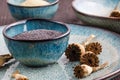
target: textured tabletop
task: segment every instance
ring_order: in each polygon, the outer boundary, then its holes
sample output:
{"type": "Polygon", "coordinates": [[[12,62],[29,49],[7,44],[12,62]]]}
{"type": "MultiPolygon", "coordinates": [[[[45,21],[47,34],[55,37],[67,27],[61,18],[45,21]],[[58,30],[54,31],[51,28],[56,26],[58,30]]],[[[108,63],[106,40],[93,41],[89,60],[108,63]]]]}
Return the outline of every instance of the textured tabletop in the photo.
{"type": "MultiPolygon", "coordinates": [[[[79,19],[76,17],[72,8],[72,4],[71,4],[73,0],[60,0],[59,3],[59,8],[56,14],[52,20],[59,21],[67,23],[80,24],[81,23],[79,19]]],[[[8,7],[6,1],[7,0],[0,0],[0,25],[5,25],[9,24],[13,22],[15,22],[14,18],[12,17],[8,9],[8,7]]]]}

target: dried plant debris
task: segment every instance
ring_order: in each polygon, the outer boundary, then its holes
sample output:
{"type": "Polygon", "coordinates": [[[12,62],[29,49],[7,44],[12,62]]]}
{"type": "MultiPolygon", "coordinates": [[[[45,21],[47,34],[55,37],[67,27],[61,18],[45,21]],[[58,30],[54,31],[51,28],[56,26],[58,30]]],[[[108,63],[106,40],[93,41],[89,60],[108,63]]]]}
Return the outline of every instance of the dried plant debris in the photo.
{"type": "Polygon", "coordinates": [[[114,10],[110,15],[110,17],[120,17],[120,11],[116,10],[114,10]]]}
{"type": "Polygon", "coordinates": [[[85,45],[89,43],[94,37],[95,39],[95,35],[90,35],[82,44],[78,43],[75,43],[69,44],[65,52],[66,57],[70,60],[68,61],[79,61],[80,60],[80,56],[85,53],[85,45]]]}
{"type": "Polygon", "coordinates": [[[79,61],[80,59],[80,55],[85,53],[85,48],[81,45],[77,43],[71,43],[73,44],[69,44],[65,52],[66,57],[70,60],[68,61],[79,61]]]}
{"type": "Polygon", "coordinates": [[[110,17],[120,17],[120,11],[119,10],[120,0],[116,5],[114,9],[110,14],[110,17]]]}
{"type": "Polygon", "coordinates": [[[6,54],[4,55],[0,55],[0,67],[2,67],[4,63],[8,62],[10,59],[14,59],[13,58],[10,54],[6,54]]]}
{"type": "Polygon", "coordinates": [[[75,43],[69,44],[65,52],[65,54],[70,61],[79,61],[80,59],[81,54],[84,54],[85,52],[85,47],[84,46],[90,42],[88,41],[90,41],[96,36],[94,35],[89,35],[91,36],[87,38],[82,44],[78,43],[75,43]]]}
{"type": "Polygon", "coordinates": [[[108,62],[104,63],[105,64],[99,65],[100,60],[99,62],[99,60],[98,53],[99,55],[102,51],[102,45],[98,42],[94,42],[90,43],[90,42],[94,37],[95,39],[95,35],[91,35],[90,37],[85,40],[85,41],[80,44],[81,43],[75,43],[69,44],[65,52],[66,57],[70,60],[68,61],[80,61],[80,65],[79,63],[78,65],[74,67],[74,73],[75,77],[80,78],[81,78],[85,77],[89,75],[93,72],[97,71],[107,66],[108,64],[108,62]]]}
{"type": "Polygon", "coordinates": [[[102,51],[102,45],[98,42],[91,42],[93,43],[88,43],[90,44],[86,45],[85,50],[87,51],[91,51],[97,55],[101,53],[102,51]]]}
{"type": "Polygon", "coordinates": [[[97,71],[106,67],[107,65],[108,67],[108,62],[105,63],[101,65],[96,67],[92,67],[88,65],[84,64],[75,66],[74,71],[74,73],[75,77],[80,78],[81,78],[85,77],[89,75],[93,72],[97,71]]]}
{"type": "Polygon", "coordinates": [[[92,68],[90,66],[82,64],[83,65],[77,65],[74,69],[74,73],[75,77],[80,78],[82,78],[88,75],[92,72],[92,68]],[[87,68],[89,69],[86,69],[87,68]]]}
{"type": "Polygon", "coordinates": [[[20,73],[17,69],[12,75],[12,77],[16,79],[17,80],[29,80],[27,77],[21,74],[20,73]]]}
{"type": "Polygon", "coordinates": [[[98,56],[93,53],[94,52],[89,51],[87,52],[81,56],[80,61],[81,64],[86,64],[93,67],[99,66],[99,60],[98,56]]]}

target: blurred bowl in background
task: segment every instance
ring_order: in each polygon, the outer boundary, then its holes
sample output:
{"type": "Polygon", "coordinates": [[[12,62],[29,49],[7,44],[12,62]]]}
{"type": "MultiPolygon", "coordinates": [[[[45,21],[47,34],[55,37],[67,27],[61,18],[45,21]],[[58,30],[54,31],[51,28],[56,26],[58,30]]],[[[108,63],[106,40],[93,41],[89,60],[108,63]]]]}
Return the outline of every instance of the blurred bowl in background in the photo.
{"type": "Polygon", "coordinates": [[[99,27],[111,30],[112,31],[116,31],[114,32],[120,33],[120,17],[109,17],[111,12],[112,12],[119,1],[120,0],[75,0],[72,2],[72,6],[75,13],[78,18],[84,23],[88,25],[99,27]]]}
{"type": "Polygon", "coordinates": [[[59,6],[58,2],[60,1],[58,0],[47,0],[50,4],[49,5],[39,6],[21,6],[21,2],[22,3],[26,0],[7,0],[8,7],[10,11],[12,16],[17,20],[20,20],[30,18],[36,18],[49,19],[53,18],[55,14],[56,13],[59,6]]]}

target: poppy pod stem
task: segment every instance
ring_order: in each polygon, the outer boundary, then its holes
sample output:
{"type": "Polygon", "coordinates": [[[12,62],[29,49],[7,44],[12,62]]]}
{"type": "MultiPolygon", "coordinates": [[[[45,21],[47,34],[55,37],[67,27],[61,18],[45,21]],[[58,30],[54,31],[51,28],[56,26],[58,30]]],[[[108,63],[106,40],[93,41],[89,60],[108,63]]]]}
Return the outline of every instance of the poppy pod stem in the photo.
{"type": "Polygon", "coordinates": [[[96,67],[92,67],[88,65],[84,64],[80,65],[77,65],[74,69],[74,73],[75,77],[80,78],[81,78],[85,77],[89,75],[93,72],[95,72],[106,67],[107,65],[108,67],[108,62],[106,62],[102,64],[101,65],[96,67]]]}
{"type": "Polygon", "coordinates": [[[17,69],[12,75],[12,77],[16,79],[17,80],[29,80],[27,77],[21,74],[20,73],[17,69]]]}
{"type": "Polygon", "coordinates": [[[84,47],[88,44],[89,44],[90,41],[94,38],[95,38],[95,34],[94,36],[93,34],[89,36],[82,44],[84,47]]]}
{"type": "Polygon", "coordinates": [[[97,71],[104,68],[108,65],[108,62],[106,62],[97,67],[92,67],[92,71],[93,70],[92,72],[96,72],[97,71]]]}

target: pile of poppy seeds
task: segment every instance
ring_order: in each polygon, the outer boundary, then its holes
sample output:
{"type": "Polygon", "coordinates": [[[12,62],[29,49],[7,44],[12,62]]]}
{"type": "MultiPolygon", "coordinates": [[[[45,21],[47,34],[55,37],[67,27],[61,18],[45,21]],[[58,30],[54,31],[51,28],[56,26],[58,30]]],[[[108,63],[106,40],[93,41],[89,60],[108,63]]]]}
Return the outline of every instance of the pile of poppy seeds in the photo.
{"type": "Polygon", "coordinates": [[[37,30],[26,31],[22,33],[15,35],[13,38],[17,40],[41,40],[52,39],[61,35],[62,35],[62,33],[58,31],[54,30],[41,29],[37,29],[37,30]]]}

